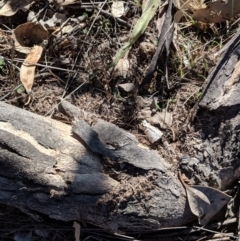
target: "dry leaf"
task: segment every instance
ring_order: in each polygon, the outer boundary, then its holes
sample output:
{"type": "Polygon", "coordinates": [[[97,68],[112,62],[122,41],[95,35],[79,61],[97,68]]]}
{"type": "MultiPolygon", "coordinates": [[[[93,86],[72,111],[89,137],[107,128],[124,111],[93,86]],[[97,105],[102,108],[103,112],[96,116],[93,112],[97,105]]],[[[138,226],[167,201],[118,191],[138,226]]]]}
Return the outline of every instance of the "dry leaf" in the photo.
{"type": "Polygon", "coordinates": [[[112,7],[111,12],[112,10],[112,15],[117,18],[121,17],[124,13],[125,11],[124,5],[124,1],[117,1],[112,3],[112,7]]]}
{"type": "Polygon", "coordinates": [[[0,16],[11,16],[13,15],[20,9],[24,11],[27,11],[30,7],[30,6],[33,1],[34,0],[20,0],[22,1],[16,0],[11,0],[5,1],[7,0],[4,0],[0,1],[0,16]]]}
{"type": "Polygon", "coordinates": [[[204,0],[173,0],[175,7],[179,9],[174,16],[174,21],[175,23],[179,23],[182,17],[187,13],[192,13],[201,8],[205,8],[207,6],[204,4],[204,0]]]}
{"type": "Polygon", "coordinates": [[[36,65],[35,65],[39,60],[42,54],[43,48],[40,46],[34,46],[24,61],[21,67],[20,72],[20,79],[27,92],[28,93],[32,92],[31,91],[34,79],[34,77],[36,65]]]}
{"type": "Polygon", "coordinates": [[[28,22],[18,26],[14,31],[12,37],[13,38],[15,42],[15,46],[16,50],[22,53],[29,53],[31,49],[34,45],[41,45],[44,41],[48,39],[49,32],[48,34],[48,32],[42,25],[33,23],[34,22],[28,22]]]}
{"type": "Polygon", "coordinates": [[[199,202],[204,205],[202,207],[200,204],[199,208],[201,211],[201,217],[199,217],[199,224],[204,225],[205,225],[230,201],[231,197],[220,191],[216,189],[209,187],[207,187],[194,185],[190,187],[203,193],[209,199],[210,203],[210,204],[205,203],[207,202],[199,202]]]}
{"type": "Polygon", "coordinates": [[[193,214],[194,214],[198,217],[199,223],[199,224],[204,225],[206,225],[226,204],[230,201],[231,197],[220,191],[216,189],[210,187],[206,187],[197,185],[193,185],[189,186],[182,181],[181,176],[179,173],[179,178],[184,186],[186,191],[188,202],[191,210],[193,214]]]}
{"type": "Polygon", "coordinates": [[[129,70],[130,65],[128,59],[124,58],[123,58],[121,59],[120,59],[114,69],[114,71],[113,75],[115,78],[121,76],[124,78],[126,78],[129,70]]]}
{"type": "Polygon", "coordinates": [[[212,2],[208,4],[207,8],[203,8],[196,11],[194,13],[192,17],[196,20],[207,23],[217,23],[232,19],[233,18],[238,14],[240,13],[240,1],[238,0],[230,0],[226,3],[221,0],[217,0],[219,1],[212,2]]]}
{"type": "Polygon", "coordinates": [[[136,92],[137,88],[137,86],[135,84],[131,83],[126,83],[122,84],[120,84],[117,86],[121,88],[126,92],[136,92]]]}
{"type": "Polygon", "coordinates": [[[156,125],[158,124],[162,129],[168,129],[170,125],[171,127],[172,125],[173,120],[172,113],[168,112],[165,110],[161,111],[163,112],[157,112],[153,117],[152,115],[148,117],[146,117],[146,120],[150,122],[151,124],[156,125]]]}
{"type": "Polygon", "coordinates": [[[59,6],[65,6],[73,4],[80,4],[83,2],[80,0],[53,0],[53,3],[59,6]]]}
{"type": "Polygon", "coordinates": [[[74,225],[73,226],[75,229],[75,241],[80,241],[80,230],[81,226],[79,225],[80,224],[74,221],[74,225]]]}

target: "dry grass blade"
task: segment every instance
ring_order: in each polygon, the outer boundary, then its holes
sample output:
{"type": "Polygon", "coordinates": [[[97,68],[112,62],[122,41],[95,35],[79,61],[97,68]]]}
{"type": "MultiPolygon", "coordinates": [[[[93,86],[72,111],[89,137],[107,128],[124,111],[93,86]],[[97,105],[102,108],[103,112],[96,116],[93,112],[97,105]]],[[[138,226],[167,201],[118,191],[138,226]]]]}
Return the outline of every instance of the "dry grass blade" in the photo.
{"type": "Polygon", "coordinates": [[[109,69],[115,66],[121,58],[123,58],[127,52],[136,41],[144,32],[148,26],[149,23],[154,16],[157,10],[160,3],[159,2],[161,1],[157,0],[149,0],[147,3],[145,8],[141,16],[138,20],[131,34],[130,33],[129,41],[126,43],[124,45],[118,52],[115,56],[112,63],[106,68],[109,69]]]}

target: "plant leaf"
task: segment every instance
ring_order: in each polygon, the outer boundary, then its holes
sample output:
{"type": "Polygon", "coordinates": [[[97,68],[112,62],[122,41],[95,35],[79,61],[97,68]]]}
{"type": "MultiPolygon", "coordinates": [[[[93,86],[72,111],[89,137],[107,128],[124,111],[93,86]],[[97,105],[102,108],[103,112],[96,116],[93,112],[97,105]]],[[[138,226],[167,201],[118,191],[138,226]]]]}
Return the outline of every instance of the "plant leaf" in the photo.
{"type": "Polygon", "coordinates": [[[141,16],[134,27],[132,32],[129,38],[129,41],[125,43],[123,47],[119,50],[113,59],[112,63],[108,66],[107,65],[107,69],[109,69],[115,66],[121,58],[123,58],[127,52],[130,48],[142,34],[143,34],[147,27],[149,23],[154,16],[161,1],[157,0],[149,0],[146,4],[146,5],[143,12],[141,16]]]}
{"type": "Polygon", "coordinates": [[[32,92],[31,91],[34,79],[36,64],[40,58],[42,54],[43,48],[40,46],[34,46],[24,61],[21,67],[20,72],[20,79],[28,94],[29,93],[32,92]]]}
{"type": "Polygon", "coordinates": [[[10,0],[6,1],[1,1],[0,4],[0,16],[11,16],[13,15],[20,9],[24,11],[27,11],[30,7],[30,6],[33,1],[34,0],[20,0],[22,1],[16,0],[10,0]]]}
{"type": "Polygon", "coordinates": [[[199,201],[199,210],[201,210],[201,218],[199,215],[199,224],[204,225],[206,225],[211,219],[213,217],[230,201],[231,197],[228,195],[216,189],[209,187],[200,186],[196,185],[194,185],[190,187],[195,189],[195,191],[197,190],[207,197],[210,202],[210,204],[209,204],[204,201],[200,201],[204,199],[195,199],[199,201]]]}
{"type": "Polygon", "coordinates": [[[181,178],[181,176],[179,173],[179,178],[185,188],[189,205],[192,212],[194,214],[198,217],[199,224],[204,225],[206,225],[231,199],[232,198],[228,195],[216,189],[210,187],[206,187],[198,185],[194,185],[188,186],[190,185],[185,184],[181,178]]]}
{"type": "Polygon", "coordinates": [[[230,0],[226,3],[221,0],[217,0],[219,1],[212,2],[208,4],[207,8],[203,8],[196,11],[194,13],[192,17],[196,20],[207,23],[217,23],[232,19],[233,18],[238,14],[240,13],[240,1],[238,0],[230,0]]]}

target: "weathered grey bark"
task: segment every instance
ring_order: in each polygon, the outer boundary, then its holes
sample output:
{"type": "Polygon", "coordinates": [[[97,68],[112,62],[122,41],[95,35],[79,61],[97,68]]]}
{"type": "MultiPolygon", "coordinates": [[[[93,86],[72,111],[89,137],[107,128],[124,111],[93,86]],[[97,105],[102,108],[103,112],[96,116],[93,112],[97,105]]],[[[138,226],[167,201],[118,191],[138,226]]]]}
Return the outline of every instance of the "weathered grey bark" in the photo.
{"type": "Polygon", "coordinates": [[[90,143],[90,150],[84,146],[78,136],[73,133],[70,126],[51,119],[45,118],[4,103],[0,102],[0,202],[8,205],[40,212],[48,215],[53,218],[63,220],[77,220],[97,225],[105,229],[114,231],[121,230],[134,232],[146,230],[155,230],[162,227],[181,225],[193,217],[187,206],[184,190],[176,175],[176,171],[153,151],[144,150],[147,155],[152,155],[152,159],[139,156],[139,153],[144,153],[142,148],[137,147],[138,143],[134,136],[118,128],[114,128],[114,125],[109,125],[109,142],[115,141],[115,154],[108,144],[105,136],[107,123],[101,121],[94,126],[93,135],[86,137],[90,143]],[[94,153],[91,144],[97,148],[97,137],[107,145],[100,147],[104,149],[103,155],[107,157],[94,153]],[[124,153],[128,148],[133,154],[129,161],[124,153]],[[138,154],[134,151],[134,147],[138,148],[138,154]],[[127,142],[121,143],[124,138],[127,142]]]}
{"type": "Polygon", "coordinates": [[[200,131],[202,138],[202,143],[194,146],[195,150],[195,157],[188,157],[182,159],[182,168],[191,176],[195,183],[199,183],[225,190],[233,183],[239,179],[240,172],[239,168],[240,164],[240,145],[239,141],[240,119],[239,113],[240,109],[240,97],[239,93],[240,85],[240,45],[240,29],[226,47],[218,63],[209,76],[206,82],[202,97],[196,106],[198,109],[197,120],[194,126],[200,131]]]}

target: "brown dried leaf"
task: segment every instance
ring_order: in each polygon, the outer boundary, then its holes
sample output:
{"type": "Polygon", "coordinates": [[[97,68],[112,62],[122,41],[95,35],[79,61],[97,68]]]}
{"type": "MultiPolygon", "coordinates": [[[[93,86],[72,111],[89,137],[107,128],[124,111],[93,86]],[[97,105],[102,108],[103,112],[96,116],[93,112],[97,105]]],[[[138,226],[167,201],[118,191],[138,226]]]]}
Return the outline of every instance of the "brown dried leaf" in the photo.
{"type": "Polygon", "coordinates": [[[206,7],[208,8],[203,8],[196,11],[194,13],[192,17],[196,20],[207,23],[217,23],[232,19],[233,18],[238,14],[240,13],[240,1],[232,0],[228,0],[227,4],[225,2],[221,0],[216,0],[218,1],[212,2],[206,7]]]}
{"type": "Polygon", "coordinates": [[[0,16],[11,16],[13,15],[20,9],[24,11],[27,11],[30,7],[31,3],[35,1],[31,0],[20,0],[22,1],[16,0],[11,0],[5,1],[7,0],[4,0],[0,1],[0,16]]]}
{"type": "Polygon", "coordinates": [[[27,92],[28,93],[32,92],[31,91],[34,79],[34,77],[36,65],[35,65],[39,60],[42,54],[43,48],[40,46],[34,46],[24,61],[21,67],[20,72],[20,79],[27,92]]]}
{"type": "Polygon", "coordinates": [[[230,201],[231,197],[224,193],[216,189],[209,187],[200,186],[196,185],[192,185],[191,187],[193,191],[193,188],[199,192],[200,192],[204,195],[199,196],[200,195],[196,195],[196,197],[195,201],[197,201],[199,205],[198,204],[199,220],[199,224],[204,225],[205,225],[230,201]],[[205,200],[201,197],[206,196],[210,202],[210,204],[204,201],[205,200]]]}
{"type": "Polygon", "coordinates": [[[210,187],[206,187],[197,185],[193,185],[189,186],[182,181],[181,176],[179,176],[181,181],[185,188],[188,200],[189,205],[192,212],[194,214],[198,217],[199,223],[199,224],[204,225],[206,225],[223,207],[224,206],[230,201],[231,197],[220,191],[216,189],[210,187]]]}
{"type": "Polygon", "coordinates": [[[176,8],[179,9],[174,16],[174,21],[175,23],[179,23],[182,17],[188,13],[192,13],[201,8],[205,8],[207,6],[204,4],[204,0],[173,0],[173,2],[176,8]]]}
{"type": "Polygon", "coordinates": [[[73,4],[80,4],[83,2],[80,0],[53,0],[53,3],[59,6],[65,6],[73,4]]]}
{"type": "Polygon", "coordinates": [[[43,41],[47,39],[49,34],[48,32],[42,25],[33,23],[34,22],[28,22],[18,26],[14,31],[12,37],[14,39],[15,43],[15,47],[17,51],[24,53],[28,53],[30,52],[30,48],[34,46],[35,45],[40,45],[44,42],[43,41]]]}

